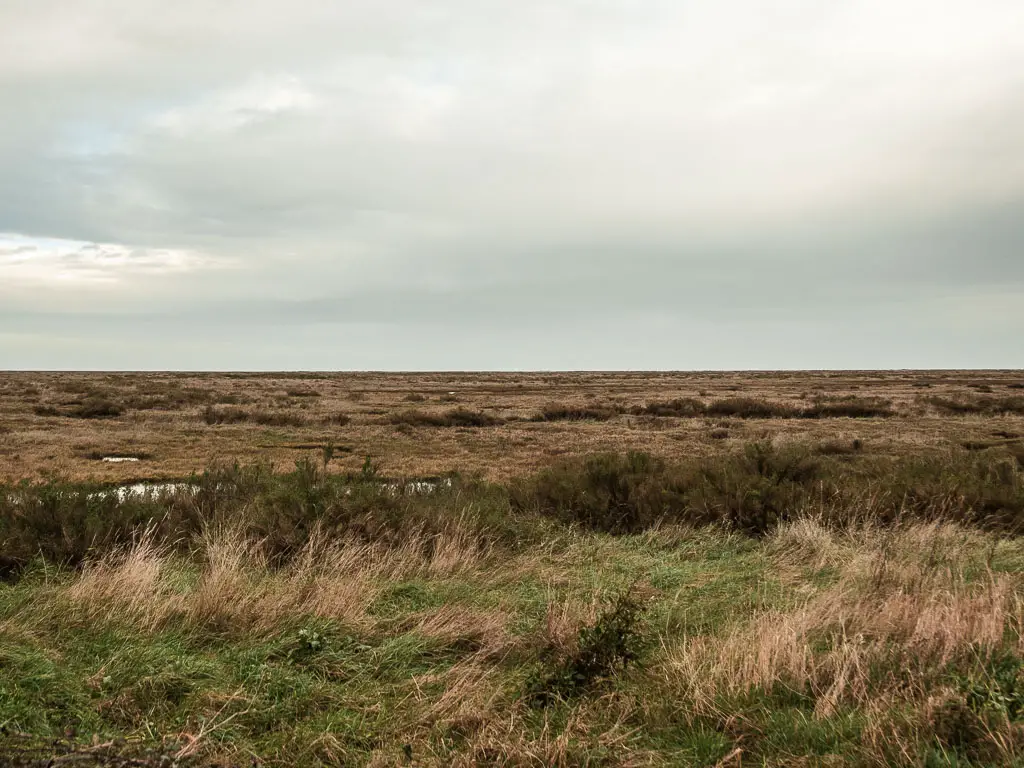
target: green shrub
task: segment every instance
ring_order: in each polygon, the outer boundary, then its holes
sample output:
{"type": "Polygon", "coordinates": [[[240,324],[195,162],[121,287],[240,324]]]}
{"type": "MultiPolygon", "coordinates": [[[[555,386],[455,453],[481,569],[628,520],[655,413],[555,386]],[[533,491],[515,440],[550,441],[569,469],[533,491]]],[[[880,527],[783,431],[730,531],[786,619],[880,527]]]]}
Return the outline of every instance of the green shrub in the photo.
{"type": "Polygon", "coordinates": [[[682,489],[673,487],[664,461],[641,452],[630,452],[626,454],[599,454],[571,461],[543,470],[532,477],[513,485],[510,497],[516,509],[538,512],[571,523],[577,523],[591,529],[617,534],[636,532],[650,527],[682,506],[682,489]]]}
{"type": "Polygon", "coordinates": [[[644,646],[641,623],[645,607],[629,590],[607,603],[594,622],[579,629],[575,649],[563,658],[553,658],[552,649],[545,649],[546,663],[532,674],[526,684],[526,699],[531,705],[542,707],[583,694],[607,682],[610,677],[640,659],[644,646]]]}

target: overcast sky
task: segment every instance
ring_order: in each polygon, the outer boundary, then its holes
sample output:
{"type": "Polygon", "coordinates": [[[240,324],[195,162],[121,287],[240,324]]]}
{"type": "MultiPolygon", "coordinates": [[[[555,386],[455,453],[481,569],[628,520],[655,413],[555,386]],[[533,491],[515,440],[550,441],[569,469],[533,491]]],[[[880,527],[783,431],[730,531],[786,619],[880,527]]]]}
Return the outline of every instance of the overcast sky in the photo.
{"type": "Polygon", "coordinates": [[[1024,2],[1017,0],[230,0],[1,0],[0,5],[0,368],[121,369],[616,369],[1024,367],[1024,2]]]}

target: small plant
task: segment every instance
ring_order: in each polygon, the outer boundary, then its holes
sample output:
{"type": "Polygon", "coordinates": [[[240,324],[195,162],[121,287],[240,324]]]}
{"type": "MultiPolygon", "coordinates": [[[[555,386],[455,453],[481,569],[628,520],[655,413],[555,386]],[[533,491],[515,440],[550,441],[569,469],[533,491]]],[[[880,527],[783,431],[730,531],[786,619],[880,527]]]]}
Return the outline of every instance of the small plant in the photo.
{"type": "Polygon", "coordinates": [[[576,647],[572,653],[550,665],[535,672],[527,682],[526,698],[534,706],[547,706],[558,701],[577,696],[602,684],[617,672],[625,669],[640,658],[643,650],[643,639],[640,626],[645,607],[634,595],[630,588],[608,603],[592,624],[582,627],[578,633],[576,647]]]}
{"type": "Polygon", "coordinates": [[[1014,654],[1006,652],[995,655],[986,664],[982,675],[962,680],[961,685],[965,693],[967,705],[974,711],[980,714],[991,712],[1006,716],[1010,721],[1018,721],[1024,718],[1024,662],[1014,654]]]}
{"type": "Polygon", "coordinates": [[[361,470],[361,479],[365,481],[374,481],[378,476],[379,470],[379,466],[373,461],[371,456],[366,455],[361,470]]]}
{"type": "Polygon", "coordinates": [[[325,635],[311,628],[304,628],[299,630],[297,636],[288,651],[287,658],[289,662],[301,662],[319,654],[326,649],[327,641],[325,635]]]}

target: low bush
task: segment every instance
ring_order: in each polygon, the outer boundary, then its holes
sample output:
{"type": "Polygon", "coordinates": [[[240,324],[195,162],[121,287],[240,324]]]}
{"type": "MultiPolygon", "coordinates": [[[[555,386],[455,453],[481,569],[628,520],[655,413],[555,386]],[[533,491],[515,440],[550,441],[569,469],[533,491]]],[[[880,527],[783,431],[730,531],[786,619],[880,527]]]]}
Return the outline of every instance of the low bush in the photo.
{"type": "Polygon", "coordinates": [[[555,649],[547,647],[542,653],[542,666],[530,675],[526,683],[526,699],[533,706],[543,707],[581,695],[598,687],[618,672],[639,660],[644,649],[644,641],[641,624],[645,606],[629,590],[607,603],[594,622],[581,628],[578,632],[574,650],[560,658],[555,649]]]}
{"type": "Polygon", "coordinates": [[[953,398],[937,396],[926,398],[924,402],[931,406],[941,414],[946,415],[998,415],[1007,414],[1024,415],[1024,396],[1000,397],[963,397],[953,398]]]}
{"type": "Polygon", "coordinates": [[[322,396],[320,392],[309,388],[290,388],[286,390],[287,397],[304,398],[316,398],[322,396]]]}
{"type": "Polygon", "coordinates": [[[619,415],[619,411],[610,407],[600,406],[583,406],[560,404],[551,404],[544,407],[539,415],[531,419],[538,422],[555,421],[607,421],[619,415]]]}
{"type": "Polygon", "coordinates": [[[824,399],[816,401],[810,406],[804,409],[802,414],[802,418],[887,418],[895,415],[890,401],[879,398],[842,398],[840,399],[824,399]]]}
{"type": "Polygon", "coordinates": [[[811,405],[803,406],[775,402],[751,397],[735,397],[713,401],[706,404],[694,398],[680,398],[669,401],[651,403],[632,409],[634,415],[689,418],[705,416],[751,419],[796,419],[889,417],[894,415],[891,402],[878,398],[862,398],[850,397],[815,400],[811,405]]]}
{"type": "Polygon", "coordinates": [[[633,415],[642,415],[662,417],[679,417],[688,418],[706,415],[707,409],[702,401],[692,398],[678,398],[668,401],[654,402],[632,409],[633,415]]]}
{"type": "Polygon", "coordinates": [[[391,415],[391,424],[425,427],[484,427],[502,424],[504,420],[489,414],[462,408],[456,408],[439,414],[413,410],[406,411],[391,415]]]}
{"type": "Polygon", "coordinates": [[[805,413],[798,407],[750,397],[737,397],[714,401],[707,406],[705,413],[710,416],[752,419],[801,418],[805,413]]]}
{"type": "Polygon", "coordinates": [[[265,426],[304,426],[308,420],[302,415],[284,411],[248,410],[236,407],[223,407],[207,406],[200,414],[201,419],[208,425],[233,424],[249,422],[265,426]]]}
{"type": "Polygon", "coordinates": [[[122,406],[110,400],[100,397],[91,397],[86,399],[79,405],[74,407],[66,413],[73,418],[90,419],[94,419],[113,418],[121,415],[124,410],[122,406]]]}

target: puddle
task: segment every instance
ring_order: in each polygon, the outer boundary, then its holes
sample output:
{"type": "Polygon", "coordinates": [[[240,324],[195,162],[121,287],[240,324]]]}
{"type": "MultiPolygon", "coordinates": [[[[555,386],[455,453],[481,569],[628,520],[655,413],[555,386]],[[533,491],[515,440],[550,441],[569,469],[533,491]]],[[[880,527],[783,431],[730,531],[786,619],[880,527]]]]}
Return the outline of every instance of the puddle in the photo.
{"type": "Polygon", "coordinates": [[[132,497],[145,498],[158,498],[176,493],[187,492],[196,493],[197,485],[185,482],[140,482],[120,486],[90,494],[89,498],[104,498],[115,495],[119,501],[124,501],[132,497]]]}
{"type": "Polygon", "coordinates": [[[134,462],[138,462],[141,460],[137,457],[119,456],[105,456],[101,458],[101,462],[115,463],[134,462]]]}
{"type": "MultiPolygon", "coordinates": [[[[195,493],[199,490],[196,484],[182,481],[172,482],[136,482],[89,493],[88,498],[107,498],[112,496],[123,502],[131,498],[148,499],[157,499],[179,493],[195,493]]],[[[439,489],[452,488],[453,482],[451,478],[432,480],[390,481],[380,483],[381,489],[392,495],[425,495],[433,493],[439,489]]],[[[23,500],[17,493],[8,495],[8,501],[21,504],[23,500]]],[[[352,495],[353,487],[345,487],[344,495],[352,495]]]]}

